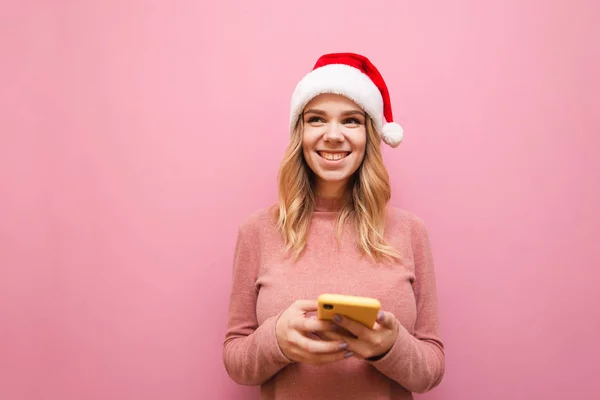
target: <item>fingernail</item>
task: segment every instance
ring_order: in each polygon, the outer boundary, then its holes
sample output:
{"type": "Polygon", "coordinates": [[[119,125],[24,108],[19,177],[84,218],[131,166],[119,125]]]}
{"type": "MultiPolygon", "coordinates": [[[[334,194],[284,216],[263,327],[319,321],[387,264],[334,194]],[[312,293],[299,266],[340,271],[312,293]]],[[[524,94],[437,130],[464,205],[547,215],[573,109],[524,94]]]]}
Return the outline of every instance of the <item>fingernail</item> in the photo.
{"type": "Polygon", "coordinates": [[[354,353],[350,351],[349,351],[345,353],[344,358],[348,358],[352,356],[353,356],[354,353]]]}
{"type": "Polygon", "coordinates": [[[342,343],[339,345],[339,349],[342,350],[346,349],[348,346],[348,344],[346,343],[342,343]]]}
{"type": "Polygon", "coordinates": [[[378,316],[378,320],[379,322],[383,321],[384,317],[384,313],[383,311],[379,311],[378,316]]]}
{"type": "Polygon", "coordinates": [[[336,314],[337,315],[334,315],[333,319],[334,321],[339,323],[339,322],[343,321],[342,320],[341,316],[340,316],[336,314]]]}

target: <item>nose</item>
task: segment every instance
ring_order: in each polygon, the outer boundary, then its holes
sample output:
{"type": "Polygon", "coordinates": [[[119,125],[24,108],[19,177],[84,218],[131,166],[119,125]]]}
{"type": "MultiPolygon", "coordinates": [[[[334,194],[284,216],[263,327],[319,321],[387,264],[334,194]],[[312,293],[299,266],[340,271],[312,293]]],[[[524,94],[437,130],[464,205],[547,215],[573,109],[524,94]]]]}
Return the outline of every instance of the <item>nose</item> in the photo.
{"type": "Polygon", "coordinates": [[[328,126],[326,131],[324,135],[324,140],[329,141],[335,141],[339,142],[344,140],[344,136],[342,132],[342,127],[341,125],[334,122],[328,126]]]}

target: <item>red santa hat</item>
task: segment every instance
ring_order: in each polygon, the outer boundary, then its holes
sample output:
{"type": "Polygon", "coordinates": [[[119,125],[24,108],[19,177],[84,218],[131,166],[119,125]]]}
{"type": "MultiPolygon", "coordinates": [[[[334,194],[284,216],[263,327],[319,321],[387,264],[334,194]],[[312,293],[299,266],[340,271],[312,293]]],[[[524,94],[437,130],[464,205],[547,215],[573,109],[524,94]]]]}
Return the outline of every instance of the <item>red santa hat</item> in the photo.
{"type": "Polygon", "coordinates": [[[308,102],[317,95],[324,93],[344,95],[362,107],[374,122],[378,132],[384,142],[392,147],[398,146],[404,137],[403,129],[398,123],[394,122],[388,89],[382,76],[373,64],[364,56],[353,53],[330,53],[322,56],[318,59],[312,71],[305,75],[297,85],[292,95],[291,106],[290,126],[292,130],[308,102]]]}

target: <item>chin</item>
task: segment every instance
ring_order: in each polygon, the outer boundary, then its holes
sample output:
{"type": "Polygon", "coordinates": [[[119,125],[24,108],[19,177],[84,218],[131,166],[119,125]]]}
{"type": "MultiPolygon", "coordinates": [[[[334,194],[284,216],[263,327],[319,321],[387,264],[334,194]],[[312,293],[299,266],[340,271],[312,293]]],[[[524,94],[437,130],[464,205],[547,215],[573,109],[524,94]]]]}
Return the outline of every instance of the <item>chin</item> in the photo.
{"type": "Polygon", "coordinates": [[[349,180],[351,174],[347,173],[343,173],[337,172],[333,173],[329,172],[324,172],[326,173],[319,173],[318,176],[322,181],[326,182],[337,183],[349,180]]]}

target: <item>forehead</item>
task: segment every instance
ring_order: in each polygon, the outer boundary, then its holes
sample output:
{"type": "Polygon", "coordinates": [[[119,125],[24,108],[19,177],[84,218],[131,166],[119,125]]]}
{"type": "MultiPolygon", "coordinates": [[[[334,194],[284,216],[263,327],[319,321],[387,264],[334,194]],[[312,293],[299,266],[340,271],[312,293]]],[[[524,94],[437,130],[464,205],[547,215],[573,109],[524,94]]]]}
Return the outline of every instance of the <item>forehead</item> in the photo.
{"type": "Polygon", "coordinates": [[[328,93],[318,95],[309,101],[305,107],[305,110],[312,108],[331,109],[356,110],[362,111],[362,108],[349,98],[345,96],[341,95],[328,93]]]}

